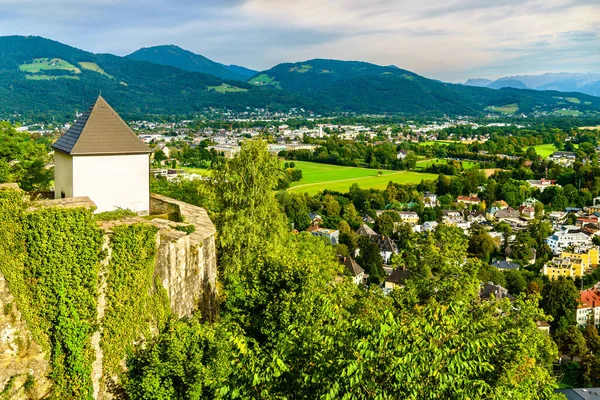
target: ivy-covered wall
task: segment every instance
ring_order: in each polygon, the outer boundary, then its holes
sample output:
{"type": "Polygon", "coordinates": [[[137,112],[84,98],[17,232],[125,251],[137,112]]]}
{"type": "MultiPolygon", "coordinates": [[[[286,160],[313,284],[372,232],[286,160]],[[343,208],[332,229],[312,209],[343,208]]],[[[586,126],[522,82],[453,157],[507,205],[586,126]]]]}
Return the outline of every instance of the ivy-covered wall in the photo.
{"type": "Polygon", "coordinates": [[[0,271],[4,274],[9,288],[36,342],[40,344],[50,362],[50,377],[53,382],[53,396],[57,398],[91,399],[92,395],[91,365],[93,358],[90,338],[96,327],[96,304],[99,262],[101,258],[102,231],[98,228],[90,210],[82,209],[49,208],[30,212],[25,211],[21,192],[3,189],[0,193],[0,218],[3,222],[0,226],[0,236],[8,238],[0,247],[0,271]]]}
{"type": "Polygon", "coordinates": [[[107,308],[102,324],[103,328],[101,345],[103,350],[105,374],[114,375],[120,371],[119,366],[124,354],[130,350],[135,342],[152,335],[150,329],[162,329],[170,314],[169,299],[163,286],[154,276],[157,235],[158,228],[148,223],[116,226],[111,235],[111,255],[108,267],[106,292],[107,308]]]}
{"type": "MultiPolygon", "coordinates": [[[[146,222],[126,224],[112,228],[108,233],[101,229],[92,209],[81,207],[39,207],[28,209],[21,191],[0,188],[0,269],[19,317],[25,321],[33,341],[38,345],[38,356],[47,360],[47,376],[51,382],[50,397],[58,399],[90,399],[101,396],[108,391],[106,378],[100,382],[93,369],[100,359],[101,375],[113,382],[117,380],[121,370],[120,364],[133,345],[148,337],[163,325],[171,315],[168,296],[160,280],[155,277],[155,259],[157,250],[158,228],[146,222]],[[92,338],[97,334],[100,338],[100,356],[92,338]],[[106,306],[100,306],[100,298],[106,306]]],[[[28,375],[26,364],[10,372],[0,384],[0,398],[42,398],[48,394],[47,379],[44,393],[34,388],[42,382],[28,375]]],[[[14,321],[0,317],[0,327],[4,320],[16,327],[14,321]]],[[[13,312],[5,305],[7,317],[13,312]]],[[[0,351],[4,338],[0,338],[0,351]]]]}

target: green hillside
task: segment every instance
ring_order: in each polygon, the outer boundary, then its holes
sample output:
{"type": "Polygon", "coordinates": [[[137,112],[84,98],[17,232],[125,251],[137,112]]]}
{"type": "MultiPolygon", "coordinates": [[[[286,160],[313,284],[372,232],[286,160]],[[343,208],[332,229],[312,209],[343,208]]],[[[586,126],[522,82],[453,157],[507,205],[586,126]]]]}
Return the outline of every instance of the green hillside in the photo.
{"type": "Polygon", "coordinates": [[[228,109],[236,111],[259,108],[267,108],[274,111],[300,108],[326,114],[334,112],[379,113],[400,113],[408,115],[472,115],[510,110],[527,113],[537,110],[563,115],[599,115],[600,98],[574,93],[525,90],[508,88],[497,90],[451,84],[425,78],[394,66],[383,67],[363,62],[350,62],[330,60],[312,60],[294,64],[281,64],[269,70],[257,73],[246,82],[222,78],[205,73],[185,71],[179,68],[107,54],[95,54],[39,37],[10,36],[0,38],[0,119],[12,116],[47,118],[49,114],[63,120],[72,118],[75,112],[87,109],[100,93],[127,118],[143,114],[192,114],[210,108],[228,109]]]}
{"type": "Polygon", "coordinates": [[[300,107],[311,108],[313,103],[299,96],[268,88],[255,87],[245,82],[233,81],[225,82],[220,78],[210,75],[185,71],[176,68],[143,62],[107,54],[94,54],[50,40],[38,37],[9,36],[0,38],[0,119],[15,114],[27,116],[50,115],[72,118],[74,112],[87,109],[100,93],[116,108],[126,116],[136,114],[184,114],[196,112],[208,107],[227,108],[237,110],[268,107],[273,110],[300,107]]]}
{"type": "MultiPolygon", "coordinates": [[[[381,112],[402,112],[410,114],[433,113],[462,114],[473,114],[482,112],[486,107],[493,111],[516,105],[521,112],[530,112],[536,109],[550,111],[560,106],[561,98],[565,93],[536,91],[509,89],[494,90],[446,83],[426,78],[394,66],[380,66],[364,62],[316,59],[302,62],[280,64],[270,69],[259,73],[248,81],[255,86],[279,88],[310,97],[332,109],[342,111],[352,111],[360,113],[381,112]]],[[[588,96],[577,93],[572,95],[589,103],[575,103],[569,104],[582,112],[600,109],[600,98],[588,96]]]]}
{"type": "Polygon", "coordinates": [[[186,71],[203,73],[215,76],[224,79],[244,81],[248,79],[248,74],[234,72],[227,66],[213,61],[205,57],[183,49],[177,46],[171,45],[165,45],[139,49],[126,57],[128,58],[140,61],[144,61],[178,68],[186,71]]]}

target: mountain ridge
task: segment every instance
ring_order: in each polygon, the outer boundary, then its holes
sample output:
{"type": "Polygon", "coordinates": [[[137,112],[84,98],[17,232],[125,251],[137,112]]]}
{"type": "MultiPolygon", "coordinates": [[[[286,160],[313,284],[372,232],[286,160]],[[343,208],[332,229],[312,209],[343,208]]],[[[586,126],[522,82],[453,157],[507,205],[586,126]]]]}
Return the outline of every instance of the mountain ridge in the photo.
{"type": "Polygon", "coordinates": [[[317,59],[294,63],[282,63],[268,70],[257,72],[247,82],[220,78],[207,74],[109,54],[95,54],[48,39],[34,36],[0,36],[0,117],[19,115],[51,115],[66,119],[76,111],[86,110],[100,93],[124,116],[147,114],[170,114],[189,115],[210,109],[224,109],[242,112],[255,109],[286,110],[296,109],[328,114],[339,112],[370,114],[388,113],[410,115],[482,115],[488,112],[496,112],[506,105],[517,105],[509,108],[524,113],[535,111],[549,111],[566,107],[579,113],[597,113],[600,109],[600,98],[575,93],[569,96],[573,101],[567,104],[563,98],[564,93],[509,89],[497,90],[440,82],[394,66],[381,66],[365,62],[317,59]]]}

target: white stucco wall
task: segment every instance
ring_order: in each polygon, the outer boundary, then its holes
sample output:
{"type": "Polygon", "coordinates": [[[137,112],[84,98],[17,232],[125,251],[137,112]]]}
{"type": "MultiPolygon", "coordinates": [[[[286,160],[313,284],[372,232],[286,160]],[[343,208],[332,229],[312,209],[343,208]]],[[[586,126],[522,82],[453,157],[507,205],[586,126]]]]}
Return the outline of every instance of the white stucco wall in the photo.
{"type": "Polygon", "coordinates": [[[61,198],[61,192],[65,192],[65,197],[73,197],[73,170],[72,157],[64,153],[55,150],[54,156],[55,166],[55,174],[54,178],[55,182],[55,198],[61,198]]]}
{"type": "Polygon", "coordinates": [[[149,209],[149,154],[144,154],[131,155],[80,156],[73,156],[73,196],[88,196],[98,207],[96,212],[111,211],[119,208],[128,209],[140,213],[147,213],[149,209]]]}

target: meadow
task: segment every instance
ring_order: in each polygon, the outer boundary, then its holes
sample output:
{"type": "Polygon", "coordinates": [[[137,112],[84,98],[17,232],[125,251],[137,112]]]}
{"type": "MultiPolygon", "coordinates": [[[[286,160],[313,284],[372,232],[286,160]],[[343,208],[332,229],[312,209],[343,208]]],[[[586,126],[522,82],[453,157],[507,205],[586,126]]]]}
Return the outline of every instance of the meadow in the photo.
{"type": "Polygon", "coordinates": [[[557,150],[554,144],[541,144],[543,145],[539,145],[533,146],[533,147],[538,155],[544,158],[548,157],[557,150]]]}
{"type": "Polygon", "coordinates": [[[512,114],[516,113],[519,109],[518,104],[516,103],[511,103],[513,104],[509,104],[502,106],[495,106],[487,107],[492,111],[508,114],[512,114]]]}
{"type": "Polygon", "coordinates": [[[294,182],[289,190],[294,192],[307,193],[312,195],[326,189],[334,191],[347,192],[352,184],[357,183],[361,189],[366,189],[370,188],[379,189],[385,189],[390,181],[406,184],[414,184],[419,183],[423,180],[432,180],[437,178],[437,174],[432,174],[409,171],[396,171],[340,166],[316,163],[296,161],[296,168],[302,169],[303,177],[299,182],[294,182]],[[381,177],[377,174],[381,172],[381,177]]]}
{"type": "MultiPolygon", "coordinates": [[[[417,171],[423,170],[429,167],[434,164],[445,164],[449,161],[446,159],[435,158],[433,159],[428,159],[417,161],[414,170],[417,171]]],[[[462,161],[463,169],[469,169],[474,168],[479,163],[471,161],[462,161]]]]}

